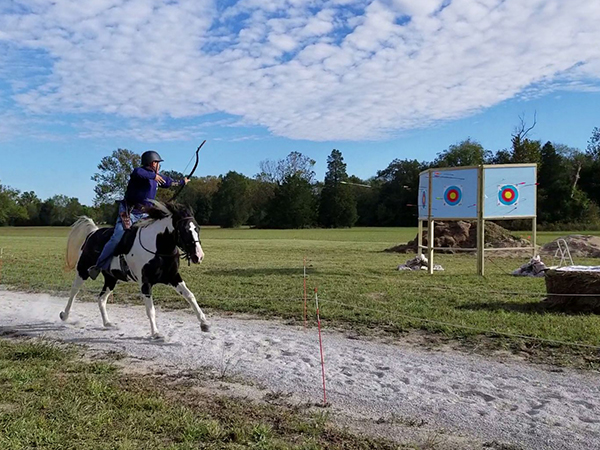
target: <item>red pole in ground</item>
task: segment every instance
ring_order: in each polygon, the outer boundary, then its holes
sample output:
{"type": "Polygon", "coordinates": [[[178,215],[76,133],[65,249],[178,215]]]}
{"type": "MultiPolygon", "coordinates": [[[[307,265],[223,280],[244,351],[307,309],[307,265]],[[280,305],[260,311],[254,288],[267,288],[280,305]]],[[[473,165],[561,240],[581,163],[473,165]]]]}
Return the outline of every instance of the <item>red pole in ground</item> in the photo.
{"type": "Polygon", "coordinates": [[[317,316],[318,328],[320,348],[321,361],[322,371],[323,393],[323,405],[327,405],[326,392],[325,372],[324,361],[324,357],[322,341],[321,330],[320,318],[318,300],[317,288],[315,287],[314,291],[315,295],[316,308],[317,316]]]}
{"type": "Polygon", "coordinates": [[[307,297],[306,276],[306,257],[304,257],[303,262],[303,267],[304,273],[303,271],[304,302],[304,327],[306,330],[307,326],[307,297]]]}

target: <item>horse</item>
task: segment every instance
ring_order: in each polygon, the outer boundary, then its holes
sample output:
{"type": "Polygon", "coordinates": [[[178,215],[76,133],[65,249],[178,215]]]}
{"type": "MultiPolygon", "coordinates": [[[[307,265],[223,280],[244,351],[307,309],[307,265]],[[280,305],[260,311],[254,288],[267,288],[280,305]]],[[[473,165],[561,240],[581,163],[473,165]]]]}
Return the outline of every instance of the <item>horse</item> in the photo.
{"type": "MultiPolygon", "coordinates": [[[[202,331],[208,332],[210,326],[194,295],[188,288],[179,273],[179,266],[181,255],[179,249],[183,250],[183,256],[190,263],[199,264],[204,257],[199,236],[199,228],[189,208],[175,203],[164,204],[154,200],[151,207],[147,210],[148,217],[136,223],[126,231],[114,254],[109,270],[103,270],[104,284],[98,299],[98,303],[104,327],[114,327],[108,317],[106,306],[109,295],[114,289],[118,281],[138,283],[150,323],[151,339],[162,339],[156,324],[155,311],[152,295],[152,287],[157,284],[164,284],[173,287],[192,307],[200,323],[202,331]]],[[[67,321],[74,299],[84,283],[89,277],[88,270],[96,261],[104,245],[112,235],[112,228],[98,228],[91,218],[82,216],[74,223],[68,237],[66,257],[66,270],[76,269],[76,274],[65,309],[60,314],[61,321],[67,321]]]]}

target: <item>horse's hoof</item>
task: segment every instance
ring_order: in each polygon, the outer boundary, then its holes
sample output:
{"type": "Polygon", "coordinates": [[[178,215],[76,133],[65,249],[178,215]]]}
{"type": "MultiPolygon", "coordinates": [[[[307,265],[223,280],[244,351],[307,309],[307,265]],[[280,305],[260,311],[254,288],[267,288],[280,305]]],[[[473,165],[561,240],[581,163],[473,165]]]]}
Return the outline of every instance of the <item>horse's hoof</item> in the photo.
{"type": "Polygon", "coordinates": [[[205,332],[209,332],[210,330],[210,326],[207,324],[201,324],[201,331],[205,332]]]}
{"type": "Polygon", "coordinates": [[[61,311],[59,315],[61,320],[64,321],[66,321],[68,318],[68,314],[67,314],[63,311],[61,311]]]}
{"type": "Polygon", "coordinates": [[[116,325],[110,322],[106,322],[105,324],[104,322],[104,327],[107,328],[115,328],[116,326],[116,325]]]}
{"type": "Polygon", "coordinates": [[[152,340],[150,341],[164,341],[164,339],[165,339],[163,335],[159,333],[154,333],[156,334],[151,335],[150,339],[152,340]]]}

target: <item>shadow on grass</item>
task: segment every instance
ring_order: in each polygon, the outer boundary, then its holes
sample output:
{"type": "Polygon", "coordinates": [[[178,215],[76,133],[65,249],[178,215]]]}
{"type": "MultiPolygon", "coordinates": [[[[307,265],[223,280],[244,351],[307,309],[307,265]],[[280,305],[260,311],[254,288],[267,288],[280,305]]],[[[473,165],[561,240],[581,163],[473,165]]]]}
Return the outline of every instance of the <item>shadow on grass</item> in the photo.
{"type": "Polygon", "coordinates": [[[593,315],[595,311],[559,308],[540,301],[527,303],[510,301],[495,301],[497,302],[477,303],[471,303],[458,306],[457,309],[462,310],[480,311],[484,310],[489,311],[502,311],[517,312],[527,314],[537,314],[542,315],[546,314],[565,315],[593,315]]]}
{"type": "MultiPolygon", "coordinates": [[[[228,276],[235,276],[246,277],[272,275],[291,276],[295,275],[298,276],[303,276],[303,267],[297,267],[295,268],[255,268],[233,269],[211,269],[202,273],[207,275],[228,276]]],[[[313,274],[323,274],[318,270],[307,267],[307,273],[313,274]]]]}

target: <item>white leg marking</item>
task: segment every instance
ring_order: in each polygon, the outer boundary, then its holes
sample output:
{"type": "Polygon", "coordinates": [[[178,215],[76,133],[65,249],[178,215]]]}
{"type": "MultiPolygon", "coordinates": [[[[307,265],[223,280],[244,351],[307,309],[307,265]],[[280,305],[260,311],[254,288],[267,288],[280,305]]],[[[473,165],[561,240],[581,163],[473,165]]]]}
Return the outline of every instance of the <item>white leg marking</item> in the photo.
{"type": "Polygon", "coordinates": [[[204,314],[200,308],[193,293],[186,286],[185,282],[182,282],[177,285],[176,290],[179,294],[183,296],[193,309],[197,317],[201,324],[201,330],[207,332],[209,331],[210,326],[204,314]]]}
{"type": "Polygon", "coordinates": [[[148,318],[150,322],[151,332],[151,337],[156,339],[163,337],[159,334],[156,323],[156,315],[152,297],[151,295],[146,295],[142,293],[142,296],[144,300],[147,314],[148,318]]]}
{"type": "Polygon", "coordinates": [[[197,231],[196,227],[193,222],[190,222],[189,227],[193,238],[196,242],[195,247],[195,252],[197,257],[200,262],[202,261],[204,257],[204,253],[199,242],[199,235],[197,231]]]}
{"type": "Polygon", "coordinates": [[[99,296],[98,303],[103,322],[104,327],[113,327],[113,325],[109,320],[106,308],[107,301],[112,291],[113,290],[107,289],[104,293],[99,296]]]}
{"type": "Polygon", "coordinates": [[[84,282],[84,281],[78,274],[72,284],[72,285],[68,301],[64,311],[60,312],[60,317],[62,321],[66,321],[68,319],[71,307],[76,296],[84,282]]]}

